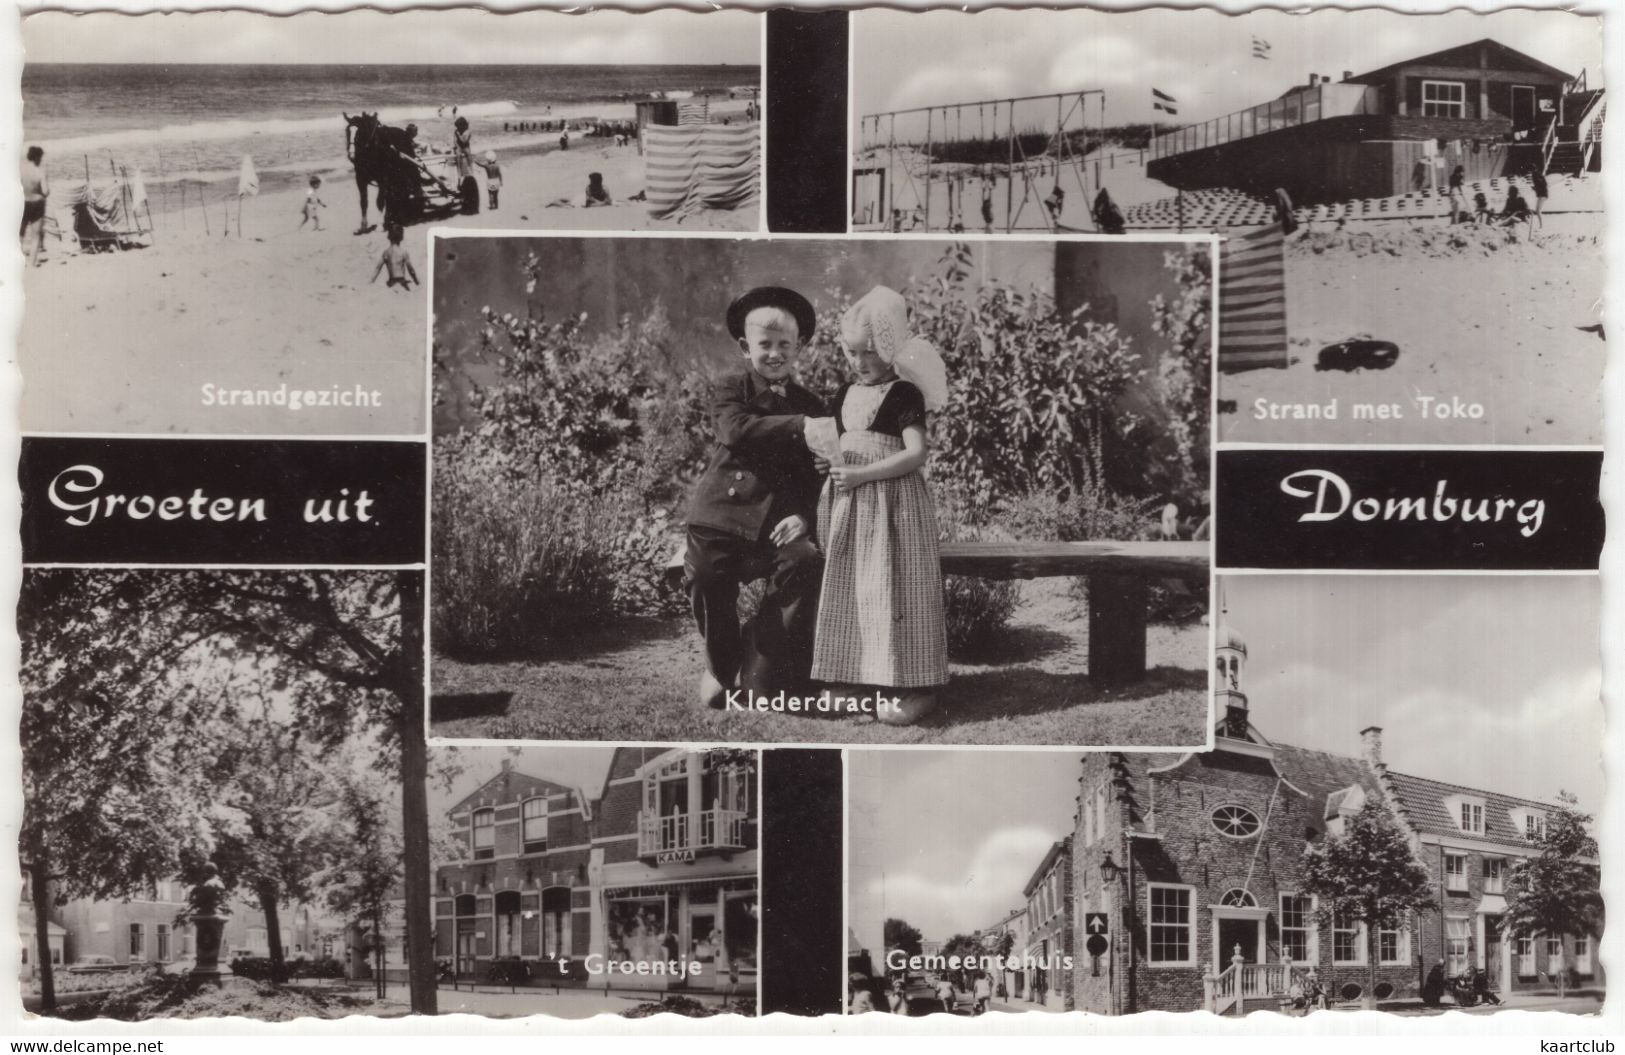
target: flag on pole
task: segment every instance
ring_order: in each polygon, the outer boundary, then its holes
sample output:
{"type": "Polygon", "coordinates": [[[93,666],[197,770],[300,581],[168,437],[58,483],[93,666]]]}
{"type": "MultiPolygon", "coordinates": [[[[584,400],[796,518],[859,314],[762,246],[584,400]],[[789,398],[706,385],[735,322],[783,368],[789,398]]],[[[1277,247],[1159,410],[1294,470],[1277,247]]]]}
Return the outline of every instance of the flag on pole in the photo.
{"type": "Polygon", "coordinates": [[[1153,98],[1153,110],[1164,112],[1174,116],[1178,115],[1177,101],[1174,97],[1153,87],[1151,90],[1153,98]]]}
{"type": "Polygon", "coordinates": [[[1252,57],[1259,59],[1268,60],[1270,57],[1271,46],[1269,42],[1258,36],[1251,37],[1252,47],[1252,57]]]}
{"type": "Polygon", "coordinates": [[[259,194],[259,182],[257,174],[250,156],[245,154],[242,160],[237,191],[239,197],[259,194]]]}

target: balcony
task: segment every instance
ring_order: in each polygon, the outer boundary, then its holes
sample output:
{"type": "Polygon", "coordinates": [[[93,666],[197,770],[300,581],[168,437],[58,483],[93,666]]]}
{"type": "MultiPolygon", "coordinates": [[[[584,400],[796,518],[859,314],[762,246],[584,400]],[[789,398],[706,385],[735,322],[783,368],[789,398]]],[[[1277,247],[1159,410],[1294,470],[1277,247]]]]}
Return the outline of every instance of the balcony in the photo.
{"type": "Polygon", "coordinates": [[[703,853],[722,853],[745,849],[745,827],[747,816],[743,811],[712,809],[703,811],[657,815],[645,811],[639,813],[638,832],[639,857],[660,862],[691,860],[703,853]]]}
{"type": "Polygon", "coordinates": [[[1350,83],[1323,83],[1266,103],[1155,137],[1150,142],[1149,157],[1153,160],[1217,146],[1263,134],[1331,118],[1381,114],[1377,87],[1350,83]]]}

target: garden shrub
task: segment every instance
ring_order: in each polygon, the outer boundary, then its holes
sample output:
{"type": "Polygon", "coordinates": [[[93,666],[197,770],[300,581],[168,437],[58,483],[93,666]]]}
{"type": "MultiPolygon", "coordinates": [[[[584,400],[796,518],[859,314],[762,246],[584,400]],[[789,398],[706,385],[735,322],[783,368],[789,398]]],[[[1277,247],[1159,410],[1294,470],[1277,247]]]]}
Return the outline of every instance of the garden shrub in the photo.
{"type": "MultiPolygon", "coordinates": [[[[1021,586],[1017,581],[987,579],[971,576],[948,575],[943,578],[948,653],[955,658],[975,658],[995,647],[1007,630],[1009,621],[1021,603],[1021,586]]],[[[998,527],[965,519],[958,504],[950,499],[938,510],[939,526],[944,541],[1011,541],[1011,535],[998,527]]]]}

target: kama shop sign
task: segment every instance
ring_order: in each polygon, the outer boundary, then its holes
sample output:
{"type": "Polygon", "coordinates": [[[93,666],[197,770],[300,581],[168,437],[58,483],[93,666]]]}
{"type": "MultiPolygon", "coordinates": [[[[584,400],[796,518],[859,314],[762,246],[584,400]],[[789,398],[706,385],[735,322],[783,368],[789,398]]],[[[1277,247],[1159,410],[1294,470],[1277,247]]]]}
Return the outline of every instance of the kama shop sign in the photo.
{"type": "Polygon", "coordinates": [[[695,851],[691,849],[660,851],[656,856],[657,864],[691,862],[695,861],[695,851]]]}

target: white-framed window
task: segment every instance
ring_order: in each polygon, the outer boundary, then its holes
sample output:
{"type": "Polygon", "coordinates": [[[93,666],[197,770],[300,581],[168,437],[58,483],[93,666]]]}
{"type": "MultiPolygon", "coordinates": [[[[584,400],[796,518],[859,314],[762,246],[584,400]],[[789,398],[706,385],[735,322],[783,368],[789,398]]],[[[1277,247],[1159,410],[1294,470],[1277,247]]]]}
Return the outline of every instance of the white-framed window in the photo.
{"type": "Polygon", "coordinates": [[[1483,862],[1484,894],[1504,894],[1504,885],[1506,861],[1502,858],[1496,857],[1484,857],[1483,862]]]}
{"type": "Polygon", "coordinates": [[[1533,977],[1536,973],[1535,943],[1533,937],[1520,937],[1515,938],[1515,952],[1517,960],[1517,973],[1523,977],[1533,977]]]}
{"type": "Polygon", "coordinates": [[[1152,883],[1148,885],[1147,945],[1150,963],[1154,965],[1193,965],[1195,961],[1195,888],[1188,886],[1152,883]]]}
{"type": "Polygon", "coordinates": [[[1318,963],[1318,933],[1314,923],[1315,900],[1312,896],[1293,894],[1281,894],[1279,899],[1281,947],[1284,956],[1296,963],[1318,963]]]}
{"type": "Polygon", "coordinates": [[[1444,862],[1446,889],[1453,892],[1468,892],[1469,886],[1467,871],[1468,859],[1467,854],[1445,853],[1444,862]]]}
{"type": "Polygon", "coordinates": [[[1564,959],[1562,938],[1558,936],[1546,936],[1544,940],[1545,952],[1548,973],[1554,976],[1564,970],[1564,959]]]}
{"type": "Polygon", "coordinates": [[[1470,947],[1472,928],[1472,919],[1465,917],[1446,917],[1445,922],[1446,972],[1452,977],[1461,975],[1470,964],[1470,947]]]}
{"type": "Polygon", "coordinates": [[[1460,807],[1460,825],[1463,831],[1478,834],[1484,834],[1484,804],[1473,802],[1461,802],[1460,807]]]}
{"type": "Polygon", "coordinates": [[[1409,962],[1409,934],[1407,929],[1401,926],[1379,928],[1377,936],[1379,963],[1385,965],[1405,964],[1409,962]]]}
{"type": "Polygon", "coordinates": [[[129,927],[129,937],[128,956],[129,962],[144,962],[146,958],[145,936],[144,925],[140,923],[131,923],[129,927]]]}
{"type": "Polygon", "coordinates": [[[1581,975],[1589,975],[1593,973],[1591,958],[1591,942],[1589,936],[1581,935],[1574,938],[1574,966],[1577,973],[1581,975]]]}
{"type": "Polygon", "coordinates": [[[547,851],[548,827],[548,810],[546,797],[533,797],[522,802],[522,837],[525,853],[541,853],[547,851]]]}
{"type": "Polygon", "coordinates": [[[472,818],[473,849],[475,859],[494,857],[494,809],[487,808],[474,811],[472,818]]]}
{"type": "Polygon", "coordinates": [[[168,963],[172,958],[170,924],[158,923],[155,926],[156,954],[158,962],[168,963]]]}
{"type": "Polygon", "coordinates": [[[1546,815],[1540,811],[1521,807],[1511,811],[1514,829],[1526,839],[1532,842],[1537,842],[1545,838],[1546,815]]]}
{"type": "Polygon", "coordinates": [[[1433,117],[1462,118],[1466,116],[1466,82],[1423,80],[1422,85],[1422,104],[1423,116],[1433,117]]]}
{"type": "Polygon", "coordinates": [[[1357,921],[1347,914],[1341,912],[1334,914],[1333,925],[1333,960],[1335,964],[1358,965],[1366,963],[1366,928],[1363,922],[1357,921]]]}

